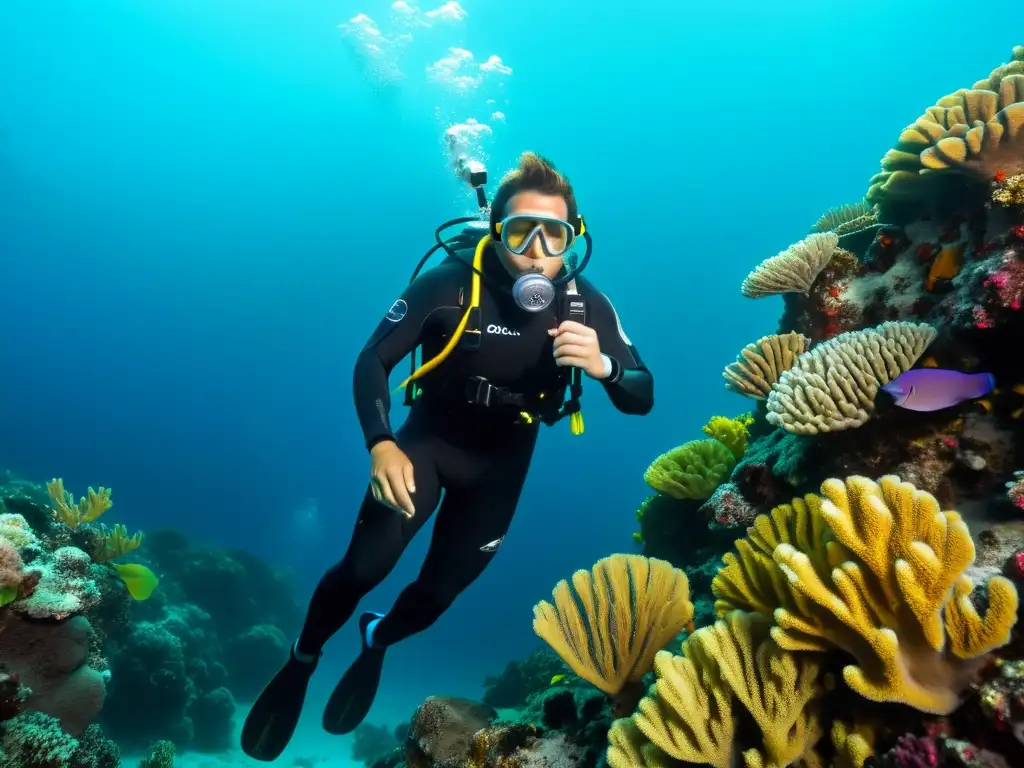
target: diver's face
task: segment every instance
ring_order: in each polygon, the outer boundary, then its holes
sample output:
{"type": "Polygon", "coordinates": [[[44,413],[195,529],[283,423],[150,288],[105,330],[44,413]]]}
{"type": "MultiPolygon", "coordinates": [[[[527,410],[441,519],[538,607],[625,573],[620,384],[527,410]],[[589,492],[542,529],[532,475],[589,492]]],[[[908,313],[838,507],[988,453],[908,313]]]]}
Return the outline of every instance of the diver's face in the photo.
{"type": "MultiPolygon", "coordinates": [[[[500,241],[496,245],[496,250],[503,265],[508,273],[515,279],[527,272],[538,272],[553,280],[558,276],[565,260],[561,257],[548,257],[544,252],[539,237],[535,237],[526,253],[520,255],[512,253],[500,241]]],[[[515,215],[534,215],[542,217],[552,217],[565,221],[568,217],[567,203],[563,197],[555,195],[548,195],[533,191],[523,191],[510,198],[504,217],[515,215]]]]}

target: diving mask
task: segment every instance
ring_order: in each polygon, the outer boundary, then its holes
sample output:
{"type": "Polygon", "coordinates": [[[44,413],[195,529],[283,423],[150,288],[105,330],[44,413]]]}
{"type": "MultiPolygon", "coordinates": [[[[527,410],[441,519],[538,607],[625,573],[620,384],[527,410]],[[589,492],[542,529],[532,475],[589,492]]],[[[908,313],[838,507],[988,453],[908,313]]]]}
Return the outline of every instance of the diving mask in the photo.
{"type": "Polygon", "coordinates": [[[507,217],[496,225],[502,244],[511,252],[517,255],[523,255],[530,249],[534,241],[539,237],[542,250],[547,257],[554,258],[562,256],[575,240],[576,232],[568,222],[557,218],[526,214],[515,214],[507,217]]]}
{"type": "MultiPolygon", "coordinates": [[[[590,256],[590,243],[588,235],[586,256],[581,264],[574,253],[569,253],[568,249],[576,239],[577,233],[572,225],[558,218],[527,214],[516,214],[505,218],[495,226],[503,245],[512,253],[519,255],[527,254],[535,241],[539,241],[542,252],[548,258],[564,258],[563,273],[553,281],[540,271],[531,271],[518,276],[510,290],[514,300],[521,309],[530,312],[542,311],[551,305],[556,295],[556,286],[571,281],[582,269],[590,256]]],[[[581,234],[586,232],[580,219],[581,234]]]]}

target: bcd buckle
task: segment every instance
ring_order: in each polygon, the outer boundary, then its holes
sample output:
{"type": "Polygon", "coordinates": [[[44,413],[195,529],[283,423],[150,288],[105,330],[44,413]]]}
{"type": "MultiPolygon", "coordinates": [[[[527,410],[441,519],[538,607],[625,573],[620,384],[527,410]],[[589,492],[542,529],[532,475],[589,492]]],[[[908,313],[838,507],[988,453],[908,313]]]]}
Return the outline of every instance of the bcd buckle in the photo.
{"type": "Polygon", "coordinates": [[[480,406],[487,407],[491,405],[497,390],[488,380],[480,376],[474,376],[468,380],[466,390],[466,395],[469,402],[480,406]]]}

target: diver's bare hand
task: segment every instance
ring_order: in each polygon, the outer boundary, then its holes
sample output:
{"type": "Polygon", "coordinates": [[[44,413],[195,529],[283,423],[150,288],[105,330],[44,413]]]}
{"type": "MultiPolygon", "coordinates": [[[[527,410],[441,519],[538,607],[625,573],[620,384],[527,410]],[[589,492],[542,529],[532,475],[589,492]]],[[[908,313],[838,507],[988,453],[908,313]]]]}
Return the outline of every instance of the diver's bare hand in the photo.
{"type": "Polygon", "coordinates": [[[413,465],[407,456],[394,441],[386,440],[373,446],[371,450],[371,489],[375,499],[410,518],[415,514],[415,509],[411,496],[415,491],[413,465]]]}

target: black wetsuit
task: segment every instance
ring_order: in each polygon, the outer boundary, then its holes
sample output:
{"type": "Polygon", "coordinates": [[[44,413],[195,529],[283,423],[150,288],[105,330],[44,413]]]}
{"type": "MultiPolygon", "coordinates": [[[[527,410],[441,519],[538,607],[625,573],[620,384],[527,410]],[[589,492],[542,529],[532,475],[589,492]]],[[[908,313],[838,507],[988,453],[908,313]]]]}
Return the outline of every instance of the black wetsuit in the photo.
{"type": "MultiPolygon", "coordinates": [[[[561,296],[546,310],[532,314],[519,309],[508,292],[495,288],[492,281],[510,287],[511,280],[492,251],[484,256],[486,280],[482,281],[479,323],[463,336],[468,347],[479,341],[478,349],[456,348],[440,366],[421,380],[422,390],[402,427],[394,434],[389,423],[389,374],[395,365],[421,344],[423,361],[431,359],[446,344],[469,302],[471,273],[465,262],[452,258],[415,279],[381,322],[358,358],[354,373],[354,401],[368,448],[383,440],[395,440],[412,462],[415,476],[415,515],[410,519],[376,501],[368,489],[346,554],[323,577],[313,595],[297,648],[314,655],[354,612],[359,601],[391,572],[409,542],[441,501],[433,537],[420,574],[404,591],[374,631],[374,645],[387,646],[429,627],[485,569],[509,529],[527,474],[539,430],[539,422],[526,423],[520,418],[523,402],[483,405],[468,401],[467,384],[476,376],[525,398],[528,405],[555,407],[561,404],[569,369],[555,365],[549,331],[560,323],[561,296]]],[[[586,324],[597,331],[601,352],[612,359],[612,375],[600,382],[614,405],[623,413],[646,414],[653,406],[653,380],[626,336],[608,299],[584,278],[576,278],[576,288],[586,301],[586,324]]],[[[598,383],[584,379],[592,391],[598,383]]]]}

